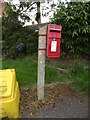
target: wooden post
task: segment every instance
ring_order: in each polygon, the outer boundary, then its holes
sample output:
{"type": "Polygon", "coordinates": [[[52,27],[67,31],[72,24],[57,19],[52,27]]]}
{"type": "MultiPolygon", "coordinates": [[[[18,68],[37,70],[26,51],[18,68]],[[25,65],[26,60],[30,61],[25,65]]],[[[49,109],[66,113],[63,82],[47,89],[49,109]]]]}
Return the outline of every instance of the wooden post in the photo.
{"type": "MultiPolygon", "coordinates": [[[[46,36],[39,36],[38,47],[38,76],[37,85],[37,89],[38,99],[43,99],[44,95],[44,88],[45,74],[45,56],[46,42],[46,36]]],[[[47,26],[43,26],[45,27],[41,27],[39,30],[39,34],[46,34],[47,26]]]]}

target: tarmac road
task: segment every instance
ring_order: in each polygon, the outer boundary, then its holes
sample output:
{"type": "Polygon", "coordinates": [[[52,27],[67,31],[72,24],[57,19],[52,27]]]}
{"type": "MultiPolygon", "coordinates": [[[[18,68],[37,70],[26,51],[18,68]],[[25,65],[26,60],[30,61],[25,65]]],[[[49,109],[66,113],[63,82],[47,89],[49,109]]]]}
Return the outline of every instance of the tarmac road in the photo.
{"type": "Polygon", "coordinates": [[[43,107],[38,109],[38,110],[35,114],[31,116],[29,111],[28,110],[23,112],[21,115],[21,118],[88,118],[89,113],[87,112],[89,112],[88,109],[88,99],[86,97],[80,96],[73,96],[66,94],[68,95],[64,95],[60,96],[60,97],[56,102],[54,107],[50,106],[43,106],[43,107]]]}

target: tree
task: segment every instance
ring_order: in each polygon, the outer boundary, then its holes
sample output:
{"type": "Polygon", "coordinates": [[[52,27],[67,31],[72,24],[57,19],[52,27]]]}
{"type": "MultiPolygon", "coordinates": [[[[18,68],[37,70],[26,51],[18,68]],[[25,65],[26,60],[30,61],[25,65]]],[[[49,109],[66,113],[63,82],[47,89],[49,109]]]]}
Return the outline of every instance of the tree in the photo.
{"type": "Polygon", "coordinates": [[[14,5],[10,3],[12,5],[13,9],[19,16],[19,18],[21,18],[25,24],[25,21],[29,21],[33,19],[32,18],[31,14],[34,10],[35,11],[34,15],[33,15],[38,24],[42,23],[41,22],[41,16],[48,16],[51,11],[55,11],[57,5],[58,8],[59,1],[58,4],[54,4],[54,0],[52,1],[53,0],[48,0],[44,2],[45,1],[40,2],[36,2],[36,0],[35,0],[31,2],[20,2],[20,4],[16,5],[14,5]],[[40,10],[41,7],[42,10],[40,10]]]}
{"type": "Polygon", "coordinates": [[[59,10],[58,9],[56,13],[54,13],[54,17],[51,19],[51,23],[62,25],[62,39],[61,43],[62,51],[64,51],[68,56],[68,52],[72,53],[75,57],[75,53],[76,55],[83,54],[81,55],[86,55],[90,54],[89,51],[88,41],[89,41],[90,24],[89,19],[90,19],[89,10],[90,2],[79,2],[81,3],[77,2],[71,2],[69,3],[61,4],[59,10]]]}
{"type": "Polygon", "coordinates": [[[22,56],[24,55],[22,54],[18,54],[18,52],[16,48],[16,47],[20,42],[24,42],[26,44],[27,50],[27,56],[28,54],[30,55],[36,52],[37,52],[38,40],[38,36],[36,32],[35,34],[35,30],[31,30],[31,29],[27,27],[23,27],[23,26],[22,22],[18,21],[18,14],[14,11],[13,10],[11,6],[9,5],[11,4],[7,4],[5,9],[6,13],[7,11],[8,17],[3,16],[2,19],[2,43],[3,41],[2,49],[3,57],[5,58],[9,57],[7,58],[11,58],[15,59],[19,56],[17,55],[22,56]]]}
{"type": "Polygon", "coordinates": [[[39,26],[37,27],[39,28],[41,23],[41,19],[40,6],[40,2],[37,2],[37,12],[36,21],[37,21],[39,26]]]}

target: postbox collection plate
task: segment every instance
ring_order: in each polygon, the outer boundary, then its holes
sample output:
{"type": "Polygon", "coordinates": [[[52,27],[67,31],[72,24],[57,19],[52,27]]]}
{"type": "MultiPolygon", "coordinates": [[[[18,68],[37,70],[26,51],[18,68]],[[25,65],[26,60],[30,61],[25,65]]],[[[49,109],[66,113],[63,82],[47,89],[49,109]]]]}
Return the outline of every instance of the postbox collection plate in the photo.
{"type": "Polygon", "coordinates": [[[61,33],[61,25],[58,25],[50,24],[48,25],[47,26],[47,34],[46,47],[46,56],[49,57],[59,57],[60,49],[61,33]]]}

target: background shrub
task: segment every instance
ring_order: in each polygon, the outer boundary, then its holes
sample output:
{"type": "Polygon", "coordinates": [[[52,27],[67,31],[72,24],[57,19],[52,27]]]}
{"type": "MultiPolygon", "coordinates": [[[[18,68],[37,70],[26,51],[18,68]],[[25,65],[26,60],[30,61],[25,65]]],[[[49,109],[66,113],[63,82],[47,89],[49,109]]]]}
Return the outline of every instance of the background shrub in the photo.
{"type": "Polygon", "coordinates": [[[89,39],[90,25],[89,18],[90,20],[89,8],[90,10],[90,2],[84,2],[86,3],[80,2],[81,3],[77,2],[67,2],[69,3],[61,4],[59,8],[56,12],[55,14],[54,12],[54,16],[51,20],[51,23],[60,25],[61,23],[62,27],[62,35],[61,48],[62,52],[63,52],[68,55],[68,53],[75,55],[73,56],[78,55],[88,55],[90,54],[89,49],[88,43],[89,39]]]}
{"type": "Polygon", "coordinates": [[[18,22],[10,21],[6,18],[3,18],[2,25],[3,23],[3,29],[2,34],[3,38],[2,36],[4,42],[3,49],[3,56],[6,58],[14,58],[14,59],[18,57],[16,56],[21,56],[22,54],[23,53],[18,53],[17,48],[16,50],[16,46],[21,42],[24,42],[26,45],[26,51],[27,49],[26,54],[29,55],[30,55],[36,52],[37,52],[38,42],[38,34],[34,32],[36,31],[34,30],[32,30],[28,27],[23,27],[19,21],[18,22]]]}

